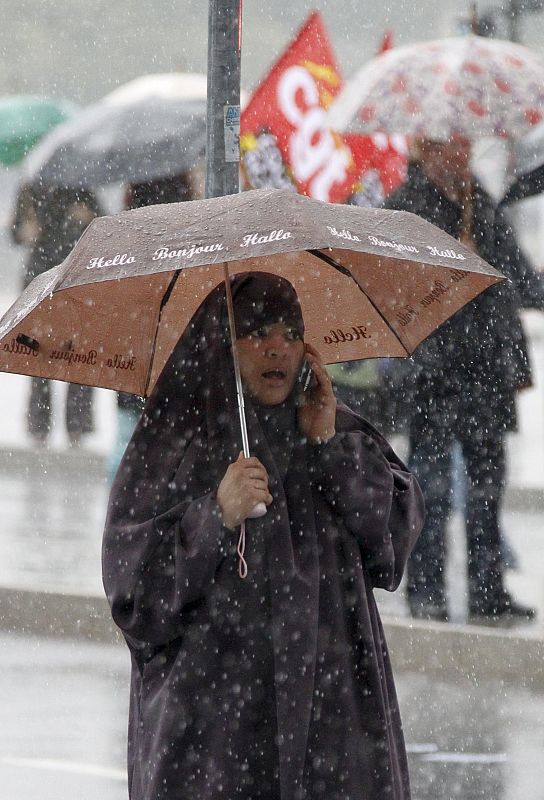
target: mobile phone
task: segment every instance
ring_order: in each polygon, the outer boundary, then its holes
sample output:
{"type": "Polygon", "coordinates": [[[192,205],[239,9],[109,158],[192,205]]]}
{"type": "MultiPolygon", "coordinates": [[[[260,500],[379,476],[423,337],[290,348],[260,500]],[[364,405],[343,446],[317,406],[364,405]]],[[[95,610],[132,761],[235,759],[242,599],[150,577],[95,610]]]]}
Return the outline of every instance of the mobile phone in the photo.
{"type": "Polygon", "coordinates": [[[306,392],[310,389],[314,388],[317,382],[315,376],[307,359],[304,359],[299,374],[298,379],[302,392],[306,392]]]}

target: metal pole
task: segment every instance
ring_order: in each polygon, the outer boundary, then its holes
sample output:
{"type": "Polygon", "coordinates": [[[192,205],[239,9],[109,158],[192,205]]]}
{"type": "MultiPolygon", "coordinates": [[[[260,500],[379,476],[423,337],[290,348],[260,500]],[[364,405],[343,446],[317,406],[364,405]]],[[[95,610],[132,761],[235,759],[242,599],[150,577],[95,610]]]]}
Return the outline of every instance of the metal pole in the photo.
{"type": "Polygon", "coordinates": [[[509,39],[514,42],[519,42],[519,18],[521,13],[521,9],[518,0],[510,0],[509,21],[509,39]]]}
{"type": "MultiPolygon", "coordinates": [[[[242,0],[209,0],[208,37],[207,129],[207,150],[206,197],[210,198],[239,193],[239,168],[241,27],[241,14],[242,0]]],[[[242,384],[236,348],[236,333],[228,266],[225,262],[224,269],[228,313],[243,450],[246,459],[250,454],[242,384]]],[[[246,530],[244,520],[241,525],[237,550],[239,557],[238,571],[241,578],[247,577],[247,564],[245,560],[246,530]]],[[[254,518],[266,515],[266,504],[258,503],[248,517],[254,518]]]]}
{"type": "Polygon", "coordinates": [[[471,8],[470,29],[473,34],[478,35],[479,33],[479,20],[478,15],[477,6],[476,2],[473,2],[471,8]]]}
{"type": "MultiPolygon", "coordinates": [[[[239,140],[240,94],[241,28],[241,0],[209,0],[207,114],[207,158],[206,197],[217,197],[239,192],[239,140]]],[[[228,269],[228,264],[224,263],[224,270],[228,312],[244,454],[249,458],[249,452],[242,386],[236,350],[236,334],[228,269]]]]}
{"type": "Polygon", "coordinates": [[[207,132],[207,156],[206,197],[214,197],[238,193],[239,189],[239,131],[240,109],[240,60],[241,0],[209,0],[208,37],[207,132]]]}

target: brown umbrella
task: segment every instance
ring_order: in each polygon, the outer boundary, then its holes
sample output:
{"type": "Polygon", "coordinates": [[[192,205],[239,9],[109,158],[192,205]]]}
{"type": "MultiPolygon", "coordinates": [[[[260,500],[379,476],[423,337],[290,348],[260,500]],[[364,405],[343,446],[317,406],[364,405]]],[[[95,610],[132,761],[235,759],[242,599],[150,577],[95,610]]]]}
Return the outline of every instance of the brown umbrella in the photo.
{"type": "Polygon", "coordinates": [[[94,220],[63,264],[36,278],[0,320],[0,370],[105,387],[148,397],[171,351],[201,301],[224,277],[226,263],[231,274],[251,269],[278,273],[292,282],[300,299],[309,341],[319,350],[326,363],[385,356],[406,357],[439,325],[480,292],[505,278],[477,255],[434,226],[409,213],[324,204],[288,191],[257,190],[241,194],[199,201],[149,207],[94,220]]]}

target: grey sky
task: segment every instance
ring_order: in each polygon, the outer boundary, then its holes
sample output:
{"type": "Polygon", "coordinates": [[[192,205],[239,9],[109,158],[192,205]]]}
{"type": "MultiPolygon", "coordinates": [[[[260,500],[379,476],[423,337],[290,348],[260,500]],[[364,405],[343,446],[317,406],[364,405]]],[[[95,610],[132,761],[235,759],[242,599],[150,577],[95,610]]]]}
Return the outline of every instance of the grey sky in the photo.
{"type": "MultiPolygon", "coordinates": [[[[204,0],[115,0],[0,0],[2,35],[0,39],[0,93],[51,93],[84,103],[97,99],[115,86],[143,73],[180,70],[206,71],[208,2],[204,0]]],[[[386,28],[392,29],[396,44],[456,34],[459,17],[467,16],[470,2],[463,0],[391,0],[387,3],[376,0],[288,0],[244,0],[243,82],[249,90],[253,87],[312,9],[321,10],[345,78],[373,54],[386,28]]],[[[522,39],[540,49],[544,32],[544,16],[543,12],[526,16],[520,28],[522,39]]],[[[479,2],[480,11],[509,5],[509,1],[497,2],[479,2]]]]}

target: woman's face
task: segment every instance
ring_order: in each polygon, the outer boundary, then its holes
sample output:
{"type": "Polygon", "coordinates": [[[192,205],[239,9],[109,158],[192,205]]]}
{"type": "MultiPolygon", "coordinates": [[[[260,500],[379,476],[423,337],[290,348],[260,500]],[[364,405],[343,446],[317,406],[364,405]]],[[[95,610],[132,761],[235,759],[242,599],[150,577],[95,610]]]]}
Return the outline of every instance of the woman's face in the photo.
{"type": "Polygon", "coordinates": [[[271,406],[283,403],[293,390],[301,367],[305,352],[305,346],[297,330],[280,322],[264,326],[253,331],[248,335],[237,339],[237,348],[241,374],[245,389],[259,405],[271,406]]]}

